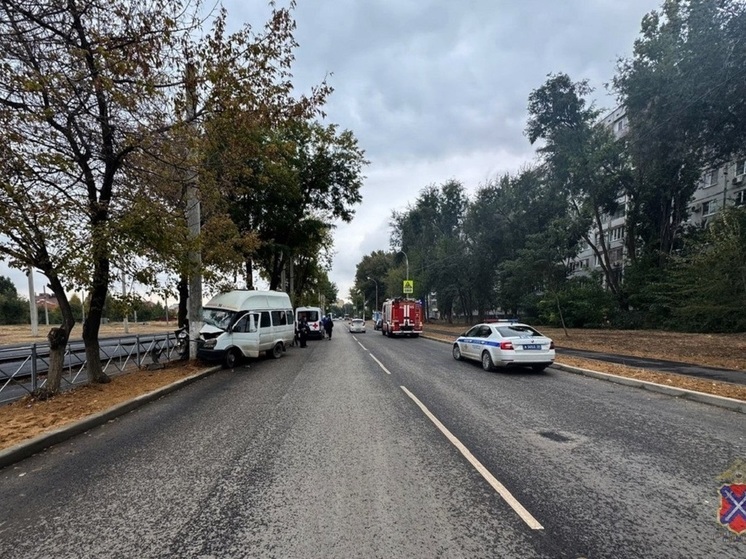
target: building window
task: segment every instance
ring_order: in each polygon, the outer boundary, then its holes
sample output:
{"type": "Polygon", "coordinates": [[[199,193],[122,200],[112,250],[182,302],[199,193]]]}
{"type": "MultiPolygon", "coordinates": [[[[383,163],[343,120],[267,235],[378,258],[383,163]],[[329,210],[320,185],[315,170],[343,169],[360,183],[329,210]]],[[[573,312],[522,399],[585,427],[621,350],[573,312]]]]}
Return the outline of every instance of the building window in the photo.
{"type": "Polygon", "coordinates": [[[624,233],[625,227],[621,225],[620,227],[616,227],[608,231],[608,237],[607,237],[610,242],[620,240],[624,238],[624,233]]]}
{"type": "Polygon", "coordinates": [[[717,185],[718,181],[719,171],[718,169],[708,170],[704,175],[704,183],[703,187],[706,188],[711,187],[717,185]]]}
{"type": "Polygon", "coordinates": [[[745,174],[746,174],[746,158],[743,159],[739,160],[738,160],[736,164],[735,175],[737,176],[741,176],[745,174]]]}
{"type": "Polygon", "coordinates": [[[709,200],[711,201],[703,202],[702,207],[702,212],[703,216],[709,216],[714,214],[718,211],[719,207],[717,200],[709,200]]]}
{"type": "Polygon", "coordinates": [[[737,206],[742,206],[746,205],[746,190],[743,190],[736,192],[734,196],[734,205],[737,206]]]}

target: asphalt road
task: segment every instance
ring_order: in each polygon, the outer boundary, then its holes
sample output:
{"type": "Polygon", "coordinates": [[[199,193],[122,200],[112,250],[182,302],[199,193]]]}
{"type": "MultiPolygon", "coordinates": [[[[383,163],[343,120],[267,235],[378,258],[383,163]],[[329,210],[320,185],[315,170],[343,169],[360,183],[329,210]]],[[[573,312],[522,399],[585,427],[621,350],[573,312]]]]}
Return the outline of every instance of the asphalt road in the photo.
{"type": "Polygon", "coordinates": [[[744,557],[746,546],[717,524],[719,475],[746,452],[746,415],[563,372],[484,372],[478,364],[453,361],[448,345],[425,339],[388,339],[375,332],[352,336],[337,322],[333,340],[309,342],[308,349],[292,348],[280,360],[260,360],[245,368],[215,374],[107,424],[0,471],[0,550],[3,558],[62,557],[382,557],[711,558],[744,557]]]}

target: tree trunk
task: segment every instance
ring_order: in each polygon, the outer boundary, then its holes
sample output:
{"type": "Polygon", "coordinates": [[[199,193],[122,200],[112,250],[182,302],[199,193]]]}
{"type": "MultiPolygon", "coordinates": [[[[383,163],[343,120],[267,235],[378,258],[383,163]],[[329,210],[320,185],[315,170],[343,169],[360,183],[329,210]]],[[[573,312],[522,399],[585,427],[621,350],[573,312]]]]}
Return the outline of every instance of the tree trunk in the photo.
{"type": "Polygon", "coordinates": [[[269,281],[269,290],[276,290],[281,287],[282,273],[285,267],[285,263],[286,261],[284,253],[280,251],[276,251],[274,254],[272,259],[271,270],[269,281]]]}
{"type": "Polygon", "coordinates": [[[555,290],[555,295],[556,303],[562,327],[564,331],[565,337],[569,337],[569,334],[565,323],[558,292],[556,291],[555,290]]]}
{"type": "Polygon", "coordinates": [[[177,318],[178,328],[187,327],[189,286],[189,278],[185,275],[181,275],[180,280],[177,287],[179,296],[178,310],[178,314],[177,318]]]}
{"type": "Polygon", "coordinates": [[[47,335],[50,351],[50,355],[48,367],[47,380],[44,387],[36,392],[35,396],[41,399],[57,394],[60,389],[62,375],[64,368],[64,361],[65,353],[70,334],[75,324],[72,309],[62,284],[56,276],[47,271],[52,277],[47,276],[50,282],[49,287],[57,299],[62,317],[61,327],[52,328],[47,335]]]}
{"type": "Polygon", "coordinates": [[[89,382],[104,384],[111,380],[103,370],[100,357],[99,333],[106,297],[108,291],[109,263],[108,258],[99,258],[95,263],[90,301],[90,306],[87,318],[83,326],[83,337],[87,362],[86,366],[89,382]]]}
{"type": "Polygon", "coordinates": [[[246,275],[245,284],[247,290],[254,290],[253,277],[253,259],[249,257],[250,258],[246,258],[245,265],[245,277],[246,275]]]}

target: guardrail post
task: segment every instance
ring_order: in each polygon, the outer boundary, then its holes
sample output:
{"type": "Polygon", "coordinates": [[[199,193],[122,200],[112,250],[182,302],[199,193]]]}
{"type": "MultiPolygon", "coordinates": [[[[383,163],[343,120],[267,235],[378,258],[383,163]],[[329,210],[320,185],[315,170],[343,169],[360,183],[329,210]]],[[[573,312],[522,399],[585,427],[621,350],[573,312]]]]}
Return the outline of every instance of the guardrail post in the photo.
{"type": "Polygon", "coordinates": [[[38,389],[37,366],[37,347],[36,343],[32,343],[31,350],[31,378],[32,390],[34,393],[38,389]]]}
{"type": "Polygon", "coordinates": [[[137,365],[138,368],[141,368],[142,364],[141,360],[140,347],[140,343],[139,334],[137,334],[136,337],[136,345],[137,349],[136,353],[137,365]]]}

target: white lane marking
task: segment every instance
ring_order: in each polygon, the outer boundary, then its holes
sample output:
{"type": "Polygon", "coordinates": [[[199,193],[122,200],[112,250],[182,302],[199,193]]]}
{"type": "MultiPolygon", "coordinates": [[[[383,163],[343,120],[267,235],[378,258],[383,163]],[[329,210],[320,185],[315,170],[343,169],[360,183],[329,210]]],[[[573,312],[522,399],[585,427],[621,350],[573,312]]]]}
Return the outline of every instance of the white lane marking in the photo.
{"type": "Polygon", "coordinates": [[[356,340],[357,342],[363,350],[368,351],[367,348],[364,347],[360,342],[356,340]]]}
{"type": "Polygon", "coordinates": [[[496,479],[471,453],[406,387],[399,386],[420,408],[423,412],[461,453],[507,503],[521,518],[531,529],[538,530],[543,530],[543,526],[514,498],[507,488],[496,479]]]}
{"type": "Polygon", "coordinates": [[[372,358],[380,367],[384,371],[388,374],[391,375],[391,373],[375,356],[374,357],[372,353],[369,353],[369,354],[372,358]]]}

